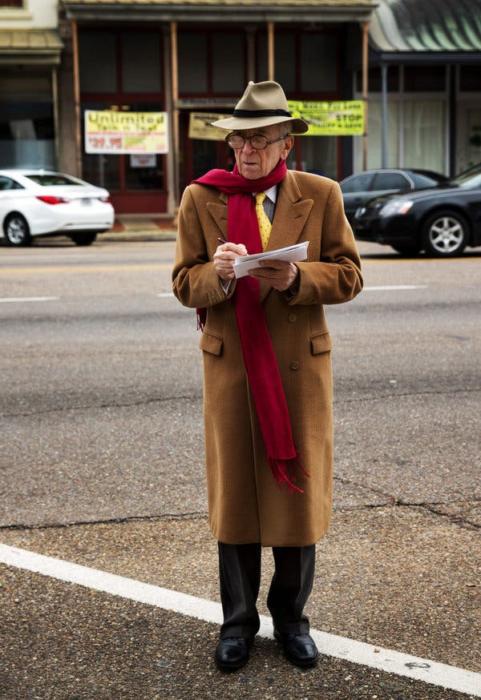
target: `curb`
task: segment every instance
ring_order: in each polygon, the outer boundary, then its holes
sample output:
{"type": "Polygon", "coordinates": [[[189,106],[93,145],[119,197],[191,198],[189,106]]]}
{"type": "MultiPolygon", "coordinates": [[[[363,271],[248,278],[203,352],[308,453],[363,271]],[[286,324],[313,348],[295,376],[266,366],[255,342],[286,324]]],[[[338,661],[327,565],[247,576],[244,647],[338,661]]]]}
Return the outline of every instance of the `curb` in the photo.
{"type": "Polygon", "coordinates": [[[148,231],[132,231],[114,232],[110,231],[97,235],[97,242],[151,242],[176,241],[176,231],[152,231],[146,230],[148,231]]]}

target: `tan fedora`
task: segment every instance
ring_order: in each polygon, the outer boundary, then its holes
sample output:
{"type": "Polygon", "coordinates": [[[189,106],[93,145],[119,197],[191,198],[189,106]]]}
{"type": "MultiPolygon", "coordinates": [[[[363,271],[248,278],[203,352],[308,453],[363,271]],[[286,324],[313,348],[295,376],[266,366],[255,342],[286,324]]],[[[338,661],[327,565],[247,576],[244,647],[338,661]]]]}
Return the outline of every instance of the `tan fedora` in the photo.
{"type": "Polygon", "coordinates": [[[280,84],[274,81],[265,81],[257,83],[250,81],[243,95],[237,104],[231,117],[212,122],[213,126],[231,131],[264,127],[289,121],[293,122],[289,132],[296,134],[306,133],[310,125],[302,119],[292,117],[288,107],[288,103],[283,89],[280,84]]]}

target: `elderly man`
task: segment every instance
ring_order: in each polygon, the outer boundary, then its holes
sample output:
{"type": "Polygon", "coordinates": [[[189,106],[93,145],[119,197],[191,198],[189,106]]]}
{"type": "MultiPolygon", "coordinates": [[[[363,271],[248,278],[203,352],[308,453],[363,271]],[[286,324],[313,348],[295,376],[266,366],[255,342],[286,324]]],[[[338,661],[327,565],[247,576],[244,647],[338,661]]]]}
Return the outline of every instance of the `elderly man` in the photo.
{"type": "Polygon", "coordinates": [[[229,132],[225,140],[234,151],[236,166],[232,172],[214,169],[186,188],[181,202],[173,290],[183,305],[197,308],[203,335],[200,340],[204,365],[204,409],[210,530],[218,541],[221,598],[224,616],[214,660],[223,671],[237,670],[248,661],[250,648],[260,625],[256,605],[260,580],[261,546],[273,548],[275,571],[267,598],[276,637],[289,661],[301,667],[315,666],[319,655],[303,610],[313,585],[315,544],[325,533],[330,521],[332,490],[332,418],[331,343],[322,305],[350,301],[362,288],[359,258],[351,230],[344,215],[340,188],[333,180],[286,169],[286,160],[293,145],[293,134],[307,132],[307,122],[292,117],[281,85],[268,81],[248,85],[232,116],[214,123],[229,132]],[[275,249],[308,240],[308,260],[297,263],[271,259],[242,279],[235,279],[234,264],[237,257],[275,249]]]}

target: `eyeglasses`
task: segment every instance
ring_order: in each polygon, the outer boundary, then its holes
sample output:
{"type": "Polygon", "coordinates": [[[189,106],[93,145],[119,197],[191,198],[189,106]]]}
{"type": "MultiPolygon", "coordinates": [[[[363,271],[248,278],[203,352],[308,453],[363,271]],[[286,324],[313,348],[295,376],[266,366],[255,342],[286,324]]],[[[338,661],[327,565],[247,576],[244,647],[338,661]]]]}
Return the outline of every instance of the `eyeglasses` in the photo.
{"type": "Polygon", "coordinates": [[[242,149],[248,140],[254,150],[263,150],[267,148],[267,146],[287,138],[288,134],[283,135],[276,139],[268,140],[263,134],[255,134],[251,136],[244,136],[240,134],[232,133],[227,135],[225,142],[233,149],[242,149]]]}

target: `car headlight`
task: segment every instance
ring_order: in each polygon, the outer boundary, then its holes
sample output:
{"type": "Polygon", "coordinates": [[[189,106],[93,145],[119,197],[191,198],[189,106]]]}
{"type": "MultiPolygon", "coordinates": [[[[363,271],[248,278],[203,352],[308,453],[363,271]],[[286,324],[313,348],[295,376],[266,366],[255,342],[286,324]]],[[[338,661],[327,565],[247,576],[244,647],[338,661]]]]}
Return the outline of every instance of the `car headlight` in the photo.
{"type": "Polygon", "coordinates": [[[366,207],[360,207],[356,209],[355,214],[355,218],[361,217],[366,211],[366,207]]]}
{"type": "Polygon", "coordinates": [[[407,200],[395,199],[388,202],[383,206],[379,212],[380,216],[391,216],[397,214],[405,214],[409,212],[412,207],[414,203],[412,200],[407,200]]]}

